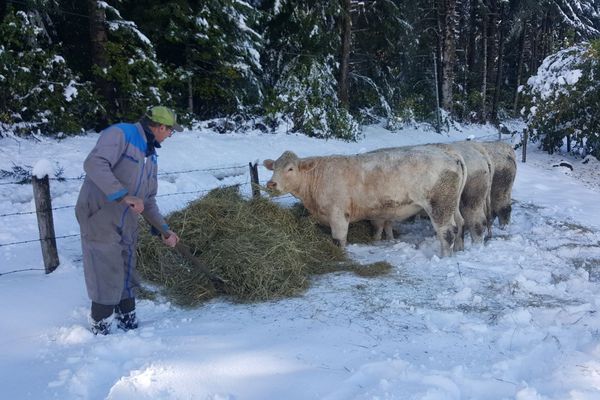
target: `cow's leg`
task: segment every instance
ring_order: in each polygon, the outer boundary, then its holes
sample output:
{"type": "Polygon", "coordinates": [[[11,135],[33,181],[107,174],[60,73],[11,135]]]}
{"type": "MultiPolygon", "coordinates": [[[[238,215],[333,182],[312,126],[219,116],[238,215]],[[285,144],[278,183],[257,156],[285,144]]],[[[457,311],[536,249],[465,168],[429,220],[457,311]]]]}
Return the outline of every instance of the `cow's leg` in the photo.
{"type": "Polygon", "coordinates": [[[429,203],[423,207],[429,216],[441,245],[441,253],[442,257],[451,255],[453,251],[464,250],[464,244],[462,238],[464,226],[464,220],[459,210],[458,202],[446,193],[443,193],[439,196],[433,196],[429,203]]]}
{"type": "Polygon", "coordinates": [[[370,221],[374,229],[373,236],[373,240],[377,241],[382,240],[383,232],[385,233],[386,240],[393,240],[394,236],[393,235],[393,221],[391,220],[376,219],[370,221]]]}
{"type": "Polygon", "coordinates": [[[454,229],[458,238],[459,238],[458,243],[455,242],[454,251],[464,251],[464,237],[465,221],[462,215],[458,206],[454,210],[453,220],[454,218],[454,229]]]}
{"type": "Polygon", "coordinates": [[[440,242],[441,246],[441,256],[444,257],[451,255],[455,244],[456,239],[459,235],[459,231],[456,224],[453,224],[453,215],[446,215],[438,208],[427,206],[428,207],[423,207],[429,216],[433,227],[440,242]]]}
{"type": "Polygon", "coordinates": [[[452,255],[456,239],[458,235],[458,231],[456,226],[452,225],[437,225],[432,219],[432,224],[436,232],[436,235],[441,245],[441,256],[444,257],[452,255]]]}
{"type": "Polygon", "coordinates": [[[483,243],[484,238],[484,234],[487,223],[487,218],[483,209],[471,209],[463,214],[465,222],[465,226],[469,231],[473,244],[479,244],[483,243]]]}
{"type": "MultiPolygon", "coordinates": [[[[454,241],[453,250],[456,251],[460,251],[464,250],[464,244],[465,230],[467,229],[468,225],[468,219],[465,217],[462,224],[456,224],[456,235],[454,241]]],[[[453,219],[456,220],[456,214],[453,219]]],[[[461,217],[462,219],[462,215],[461,213],[461,217]]]]}
{"type": "Polygon", "coordinates": [[[393,230],[393,221],[391,220],[386,220],[384,224],[384,230],[386,235],[386,239],[388,240],[392,240],[394,239],[393,230]]]}
{"type": "Polygon", "coordinates": [[[486,221],[487,233],[485,239],[486,241],[492,238],[492,227],[494,218],[490,195],[489,196],[489,192],[487,197],[486,195],[485,208],[486,221]]]}
{"type": "Polygon", "coordinates": [[[483,226],[481,222],[482,217],[485,221],[485,217],[480,215],[477,204],[472,205],[468,205],[461,204],[460,211],[464,221],[463,228],[459,230],[459,236],[455,245],[455,250],[460,250],[464,249],[464,238],[466,234],[467,230],[471,237],[473,243],[481,243],[483,239],[483,226]]]}
{"type": "Polygon", "coordinates": [[[349,224],[348,220],[343,213],[332,213],[332,216],[330,220],[330,224],[333,241],[341,247],[345,247],[347,240],[347,236],[349,224]]]}
{"type": "Polygon", "coordinates": [[[497,213],[499,221],[499,226],[503,229],[509,224],[511,216],[512,209],[511,205],[509,200],[509,202],[502,204],[497,213]]]}
{"type": "Polygon", "coordinates": [[[371,220],[371,224],[374,230],[373,233],[373,239],[374,241],[378,241],[382,239],[382,234],[384,230],[385,220],[376,219],[375,220],[371,220]]]}

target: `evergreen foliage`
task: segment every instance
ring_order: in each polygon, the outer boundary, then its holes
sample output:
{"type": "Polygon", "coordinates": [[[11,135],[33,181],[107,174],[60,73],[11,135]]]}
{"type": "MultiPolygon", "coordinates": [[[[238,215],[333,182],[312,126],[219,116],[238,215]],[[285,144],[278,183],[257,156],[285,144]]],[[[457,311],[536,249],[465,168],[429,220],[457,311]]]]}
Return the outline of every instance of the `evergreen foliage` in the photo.
{"type": "Polygon", "coordinates": [[[598,112],[600,108],[600,85],[597,78],[600,74],[600,39],[589,44],[585,43],[565,49],[545,59],[535,76],[529,79],[526,93],[530,96],[531,106],[524,110],[530,132],[530,138],[539,142],[544,150],[552,153],[562,148],[568,139],[571,150],[600,157],[600,116],[598,112]]]}
{"type": "Polygon", "coordinates": [[[92,66],[92,70],[95,75],[108,82],[114,87],[116,107],[109,105],[109,110],[115,110],[115,115],[111,117],[112,122],[123,120],[136,120],[145,113],[149,105],[159,104],[163,102],[167,103],[171,100],[169,94],[163,90],[168,76],[157,59],[152,42],[141,32],[133,21],[125,20],[117,9],[104,3],[107,17],[108,31],[108,42],[105,49],[108,63],[107,67],[92,66]]]}
{"type": "Polygon", "coordinates": [[[310,136],[324,138],[336,137],[354,141],[359,133],[358,125],[348,111],[340,106],[337,91],[337,82],[335,74],[335,54],[339,45],[339,36],[336,29],[336,20],[340,12],[337,2],[329,2],[310,0],[285,0],[276,2],[272,5],[270,11],[272,16],[268,23],[265,34],[266,48],[264,56],[271,89],[266,106],[269,119],[276,120],[279,115],[289,116],[293,125],[292,130],[302,132],[310,136]]]}
{"type": "Polygon", "coordinates": [[[203,118],[218,117],[234,114],[251,115],[262,102],[262,68],[259,57],[262,44],[262,36],[258,33],[260,13],[254,8],[244,2],[232,0],[180,1],[169,2],[150,0],[144,1],[130,1],[130,14],[140,21],[140,25],[156,46],[158,55],[171,72],[166,83],[168,90],[172,93],[177,106],[203,118]]]}
{"type": "Polygon", "coordinates": [[[81,81],[77,75],[67,66],[65,60],[49,41],[44,29],[36,25],[32,15],[9,7],[6,15],[0,25],[0,96],[0,131],[13,129],[22,134],[33,134],[41,132],[60,133],[77,133],[86,128],[85,121],[93,120],[93,116],[99,107],[93,94],[93,89],[89,83],[81,81]]]}
{"type": "MultiPolygon", "coordinates": [[[[260,116],[265,116],[263,130],[285,123],[289,130],[317,137],[355,140],[360,134],[360,124],[382,121],[390,129],[412,122],[431,122],[440,130],[456,121],[498,122],[502,118],[515,116],[527,100],[518,90],[549,56],[600,36],[600,3],[596,0],[465,0],[459,1],[331,0],[27,0],[0,7],[0,122],[6,131],[25,135],[39,129],[42,134],[75,133],[88,128],[100,129],[109,123],[137,119],[150,105],[165,104],[176,109],[184,122],[219,118],[236,124],[217,124],[226,132],[260,116]],[[348,34],[348,14],[352,23],[348,34]]],[[[593,127],[592,113],[577,113],[560,96],[550,104],[536,103],[536,112],[561,119],[541,122],[532,117],[532,132],[553,123],[557,129],[568,129],[577,146],[592,150],[593,140],[569,126],[593,127]],[[578,119],[567,127],[566,118],[578,119]]],[[[546,148],[554,149],[561,140],[544,135],[546,148]]],[[[580,67],[591,75],[597,73],[591,60],[580,67]]],[[[585,99],[593,105],[593,95],[581,92],[585,99]]],[[[533,91],[529,99],[540,99],[533,91]]]]}

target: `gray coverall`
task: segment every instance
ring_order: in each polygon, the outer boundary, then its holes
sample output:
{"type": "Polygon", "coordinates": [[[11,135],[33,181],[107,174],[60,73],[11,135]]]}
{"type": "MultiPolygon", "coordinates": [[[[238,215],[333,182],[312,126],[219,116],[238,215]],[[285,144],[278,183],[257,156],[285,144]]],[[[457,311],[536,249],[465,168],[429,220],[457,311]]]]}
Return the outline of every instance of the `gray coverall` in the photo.
{"type": "Polygon", "coordinates": [[[143,217],[153,224],[168,231],[168,226],[159,211],[155,198],[157,191],[157,153],[146,156],[148,146],[146,136],[140,123],[132,124],[121,123],[110,127],[101,132],[97,143],[84,162],[85,179],[81,189],[76,206],[76,216],[80,226],[85,279],[88,295],[91,301],[106,305],[116,305],[123,299],[134,297],[134,288],[140,285],[136,270],[136,250],[138,234],[138,216],[125,204],[118,201],[126,195],[133,195],[143,200],[144,205],[143,217]]]}

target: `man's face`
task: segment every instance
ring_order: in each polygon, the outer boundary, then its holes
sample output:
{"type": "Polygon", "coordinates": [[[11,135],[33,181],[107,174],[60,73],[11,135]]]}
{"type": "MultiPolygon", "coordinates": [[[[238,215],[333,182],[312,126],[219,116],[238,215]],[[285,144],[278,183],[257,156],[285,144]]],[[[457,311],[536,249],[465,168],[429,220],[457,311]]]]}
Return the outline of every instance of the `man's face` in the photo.
{"type": "Polygon", "coordinates": [[[174,131],[173,127],[168,126],[164,125],[160,125],[156,131],[155,134],[155,138],[158,143],[162,143],[164,140],[172,135],[174,131]]]}

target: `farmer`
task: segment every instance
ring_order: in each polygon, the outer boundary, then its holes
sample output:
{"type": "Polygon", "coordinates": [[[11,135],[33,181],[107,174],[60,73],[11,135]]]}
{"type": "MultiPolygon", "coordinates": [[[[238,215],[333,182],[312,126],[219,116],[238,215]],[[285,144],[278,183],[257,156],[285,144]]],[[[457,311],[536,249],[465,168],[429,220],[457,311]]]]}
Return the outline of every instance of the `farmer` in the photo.
{"type": "Polygon", "coordinates": [[[109,127],[101,132],[98,141],[84,162],[85,177],[76,206],[76,216],[80,226],[84,270],[87,292],[91,302],[91,332],[104,335],[109,334],[114,312],[118,328],[125,331],[137,328],[138,324],[135,312],[135,290],[139,285],[136,269],[136,250],[138,235],[138,215],[142,215],[151,225],[155,234],[160,234],[165,245],[173,248],[180,239],[169,228],[158,208],[155,197],[157,192],[157,157],[156,150],[166,138],[171,136],[174,130],[182,131],[174,111],[162,106],[157,106],[150,109],[137,124],[121,123],[109,127]]]}

